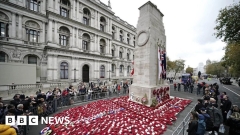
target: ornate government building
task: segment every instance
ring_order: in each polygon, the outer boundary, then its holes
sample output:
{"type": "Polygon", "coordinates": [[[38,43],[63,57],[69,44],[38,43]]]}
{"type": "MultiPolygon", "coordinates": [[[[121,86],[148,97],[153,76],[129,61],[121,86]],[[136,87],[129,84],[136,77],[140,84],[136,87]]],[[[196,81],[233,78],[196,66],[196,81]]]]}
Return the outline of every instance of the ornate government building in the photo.
{"type": "Polygon", "coordinates": [[[135,45],[136,28],[117,17],[113,11],[112,11],[110,2],[106,5],[98,0],[0,0],[0,25],[1,29],[0,38],[0,63],[36,64],[36,77],[37,82],[71,82],[74,80],[86,82],[100,80],[104,81],[109,79],[114,80],[130,80],[131,78],[130,73],[133,67],[132,62],[134,57],[133,52],[135,45]]]}

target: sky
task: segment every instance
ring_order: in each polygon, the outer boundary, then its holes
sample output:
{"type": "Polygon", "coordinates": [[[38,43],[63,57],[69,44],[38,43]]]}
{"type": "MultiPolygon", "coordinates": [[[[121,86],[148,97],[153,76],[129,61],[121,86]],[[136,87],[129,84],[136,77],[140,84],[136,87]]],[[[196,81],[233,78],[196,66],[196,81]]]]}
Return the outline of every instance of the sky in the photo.
{"type": "MultiPolygon", "coordinates": [[[[214,36],[214,28],[216,25],[216,19],[219,13],[220,9],[230,5],[239,1],[240,0],[151,0],[158,8],[164,15],[163,20],[165,30],[165,34],[167,38],[166,44],[167,48],[167,54],[170,60],[183,59],[185,60],[185,67],[189,66],[195,68],[197,67],[200,62],[205,64],[207,59],[209,59],[212,61],[220,61],[224,54],[223,48],[227,45],[219,39],[214,36]]],[[[139,12],[138,8],[149,1],[147,0],[110,0],[112,9],[115,15],[126,21],[130,24],[136,27],[138,22],[139,12]]],[[[103,3],[108,4],[108,0],[101,0],[103,3]]]]}

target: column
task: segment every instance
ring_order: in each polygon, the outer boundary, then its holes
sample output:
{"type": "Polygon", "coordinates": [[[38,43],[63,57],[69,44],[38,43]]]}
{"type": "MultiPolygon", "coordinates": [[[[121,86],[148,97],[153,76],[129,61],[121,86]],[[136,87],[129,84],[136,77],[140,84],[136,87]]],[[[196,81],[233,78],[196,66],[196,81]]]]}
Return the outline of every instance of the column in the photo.
{"type": "Polygon", "coordinates": [[[124,38],[123,36],[124,40],[124,43],[128,44],[127,43],[127,36],[128,32],[126,30],[124,33],[124,38]]]}
{"type": "Polygon", "coordinates": [[[112,19],[109,19],[110,23],[109,21],[109,33],[112,34],[111,29],[112,31],[112,19]]]}
{"type": "Polygon", "coordinates": [[[59,5],[60,0],[55,0],[55,5],[54,3],[55,7],[55,13],[59,14],[60,13],[59,8],[60,10],[59,5]]]}
{"type": "Polygon", "coordinates": [[[58,65],[58,62],[57,55],[54,55],[54,60],[53,58],[54,62],[53,60],[54,66],[53,70],[54,69],[53,73],[54,71],[54,80],[58,80],[58,72],[59,70],[57,69],[60,69],[60,65],[58,65]]]}
{"type": "Polygon", "coordinates": [[[19,14],[19,18],[18,29],[18,38],[21,39],[22,39],[22,15],[19,14]]]}
{"type": "Polygon", "coordinates": [[[76,0],[73,0],[73,4],[72,15],[72,19],[75,19],[75,6],[76,0]]]}
{"type": "Polygon", "coordinates": [[[119,57],[119,52],[120,46],[116,45],[115,46],[116,48],[115,55],[118,59],[119,57]]]}
{"type": "Polygon", "coordinates": [[[106,18],[106,27],[105,25],[106,29],[106,32],[109,33],[110,32],[109,29],[109,18],[106,18]]]}
{"type": "Polygon", "coordinates": [[[120,75],[120,71],[119,73],[120,69],[119,71],[120,65],[118,64],[116,64],[116,72],[115,70],[116,74],[116,77],[119,77],[120,75]]]}
{"type": "Polygon", "coordinates": [[[52,20],[49,19],[48,26],[48,42],[52,42],[52,20]]]}
{"type": "Polygon", "coordinates": [[[79,48],[80,48],[79,41],[79,32],[77,27],[76,32],[76,47],[79,48]]]}
{"type": "Polygon", "coordinates": [[[41,43],[45,43],[45,22],[43,22],[42,25],[43,26],[42,30],[40,34],[40,41],[41,43]]]}
{"type": "Polygon", "coordinates": [[[111,67],[111,62],[108,62],[108,79],[110,75],[110,80],[112,75],[110,74],[112,73],[111,68],[111,67]]]}
{"type": "Polygon", "coordinates": [[[16,14],[14,13],[12,13],[12,23],[11,34],[12,32],[11,36],[12,38],[16,38],[16,14]]]}
{"type": "Polygon", "coordinates": [[[47,10],[54,12],[53,11],[53,0],[48,0],[48,2],[47,7],[48,5],[47,10]]]}
{"type": "Polygon", "coordinates": [[[74,68],[76,68],[75,62],[75,58],[73,57],[72,56],[71,65],[70,67],[72,67],[68,69],[72,71],[70,71],[71,73],[71,78],[70,79],[74,80],[74,68]]]}
{"type": "Polygon", "coordinates": [[[77,21],[81,21],[79,19],[79,4],[78,0],[77,0],[76,5],[77,5],[76,18],[77,21]]]}
{"type": "Polygon", "coordinates": [[[117,27],[116,28],[116,34],[115,32],[116,36],[115,39],[119,41],[120,39],[119,40],[119,35],[120,31],[119,33],[120,29],[117,27]]]}
{"type": "Polygon", "coordinates": [[[71,49],[73,46],[73,32],[74,34],[73,29],[71,34],[70,32],[69,45],[71,49]]]}
{"type": "Polygon", "coordinates": [[[109,50],[108,50],[110,55],[112,55],[111,52],[112,41],[109,39],[109,50]]]}
{"type": "Polygon", "coordinates": [[[105,47],[106,54],[109,54],[109,39],[107,39],[106,42],[106,49],[105,47]]]}
{"type": "Polygon", "coordinates": [[[55,19],[54,26],[54,41],[56,44],[60,44],[58,43],[59,41],[58,28],[58,23],[55,19]]]}
{"type": "Polygon", "coordinates": [[[47,0],[42,0],[40,7],[41,7],[41,12],[44,14],[46,14],[46,6],[45,8],[46,4],[45,5],[46,1],[47,0]]]}
{"type": "Polygon", "coordinates": [[[99,52],[99,48],[98,41],[99,43],[98,39],[99,41],[99,37],[100,36],[96,35],[95,46],[95,51],[98,52],[99,52]]]}
{"type": "Polygon", "coordinates": [[[52,56],[49,55],[47,59],[48,59],[47,62],[48,60],[47,64],[48,62],[47,67],[47,80],[52,80],[53,78],[53,74],[52,70],[53,72],[52,67],[52,56]]]}
{"type": "Polygon", "coordinates": [[[75,40],[75,27],[72,27],[72,47],[76,47],[75,40]]]}
{"type": "Polygon", "coordinates": [[[96,29],[99,29],[100,25],[99,27],[99,14],[97,10],[96,13],[95,19],[96,25],[96,29]]]}

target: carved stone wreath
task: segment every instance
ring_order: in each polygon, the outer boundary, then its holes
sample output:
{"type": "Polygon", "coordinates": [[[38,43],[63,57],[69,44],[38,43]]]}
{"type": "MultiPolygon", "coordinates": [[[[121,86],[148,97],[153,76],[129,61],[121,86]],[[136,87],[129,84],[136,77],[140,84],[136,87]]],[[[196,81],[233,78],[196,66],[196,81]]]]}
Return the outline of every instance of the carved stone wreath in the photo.
{"type": "Polygon", "coordinates": [[[147,31],[143,30],[142,32],[141,30],[137,36],[137,40],[138,46],[143,46],[148,42],[149,38],[149,33],[147,31]]]}

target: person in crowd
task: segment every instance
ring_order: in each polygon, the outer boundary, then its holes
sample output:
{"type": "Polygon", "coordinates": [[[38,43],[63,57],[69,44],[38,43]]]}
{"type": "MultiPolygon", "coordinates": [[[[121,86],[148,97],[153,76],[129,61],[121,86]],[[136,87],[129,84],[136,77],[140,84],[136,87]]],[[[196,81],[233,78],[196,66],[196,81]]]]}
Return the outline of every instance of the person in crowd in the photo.
{"type": "Polygon", "coordinates": [[[178,83],[178,91],[181,91],[181,85],[182,84],[178,83]]]}
{"type": "Polygon", "coordinates": [[[126,94],[128,87],[128,86],[127,82],[123,84],[124,91],[122,92],[125,94],[126,94]]]}
{"type": "Polygon", "coordinates": [[[190,91],[189,92],[193,93],[194,86],[191,82],[190,87],[190,91]]]}
{"type": "Polygon", "coordinates": [[[229,100],[227,95],[224,95],[223,98],[224,99],[222,104],[221,102],[221,108],[223,117],[223,121],[226,122],[227,117],[227,113],[228,113],[232,106],[232,104],[230,100],[229,100]]]}
{"type": "Polygon", "coordinates": [[[196,135],[196,134],[198,127],[198,116],[196,112],[191,112],[190,119],[190,121],[188,125],[188,130],[187,128],[188,135],[196,135]]]}
{"type": "Polygon", "coordinates": [[[117,88],[119,95],[120,93],[121,88],[120,84],[117,84],[117,88]]]}
{"type": "Polygon", "coordinates": [[[175,92],[177,88],[177,84],[175,83],[174,83],[174,90],[175,92]]]}
{"type": "Polygon", "coordinates": [[[228,94],[226,92],[222,92],[222,94],[220,96],[221,103],[223,103],[224,100],[223,97],[228,94]]]}
{"type": "Polygon", "coordinates": [[[17,135],[17,134],[16,130],[12,127],[10,125],[0,124],[0,135],[17,135]]]}
{"type": "Polygon", "coordinates": [[[203,107],[203,108],[200,109],[201,113],[204,117],[204,121],[206,125],[205,131],[206,130],[207,131],[211,131],[213,127],[213,123],[211,119],[209,114],[207,113],[207,109],[203,107]]]}
{"type": "Polygon", "coordinates": [[[20,102],[20,96],[21,95],[17,94],[13,97],[13,100],[11,102],[10,100],[10,104],[14,105],[16,109],[17,106],[20,102]]]}
{"type": "Polygon", "coordinates": [[[218,104],[217,104],[215,99],[214,98],[210,98],[210,104],[216,108],[218,108],[218,104]]]}
{"type": "Polygon", "coordinates": [[[187,92],[188,90],[187,84],[185,83],[183,84],[184,90],[184,92],[187,92]]]}
{"type": "Polygon", "coordinates": [[[204,107],[203,103],[203,99],[198,99],[198,103],[195,107],[195,112],[198,112],[198,114],[201,114],[201,110],[200,109],[204,107]]]}
{"type": "Polygon", "coordinates": [[[198,124],[197,131],[196,135],[204,135],[206,127],[205,119],[203,115],[201,114],[199,114],[198,117],[198,124]]]}
{"type": "Polygon", "coordinates": [[[223,124],[223,117],[221,112],[215,107],[211,104],[209,104],[207,108],[207,112],[210,116],[211,119],[213,123],[213,127],[211,132],[210,133],[210,134],[215,135],[215,131],[218,133],[220,125],[223,124]]]}
{"type": "Polygon", "coordinates": [[[227,119],[228,119],[230,115],[234,112],[239,112],[240,114],[240,110],[238,106],[239,105],[232,105],[232,107],[227,114],[227,119]]]}
{"type": "Polygon", "coordinates": [[[240,113],[238,112],[233,112],[226,121],[226,123],[225,123],[229,128],[229,135],[240,135],[240,113]]]}
{"type": "Polygon", "coordinates": [[[2,102],[2,97],[0,97],[0,102],[2,102]]]}
{"type": "Polygon", "coordinates": [[[197,85],[197,95],[201,94],[200,93],[200,89],[201,91],[202,86],[199,82],[197,85]]]}

